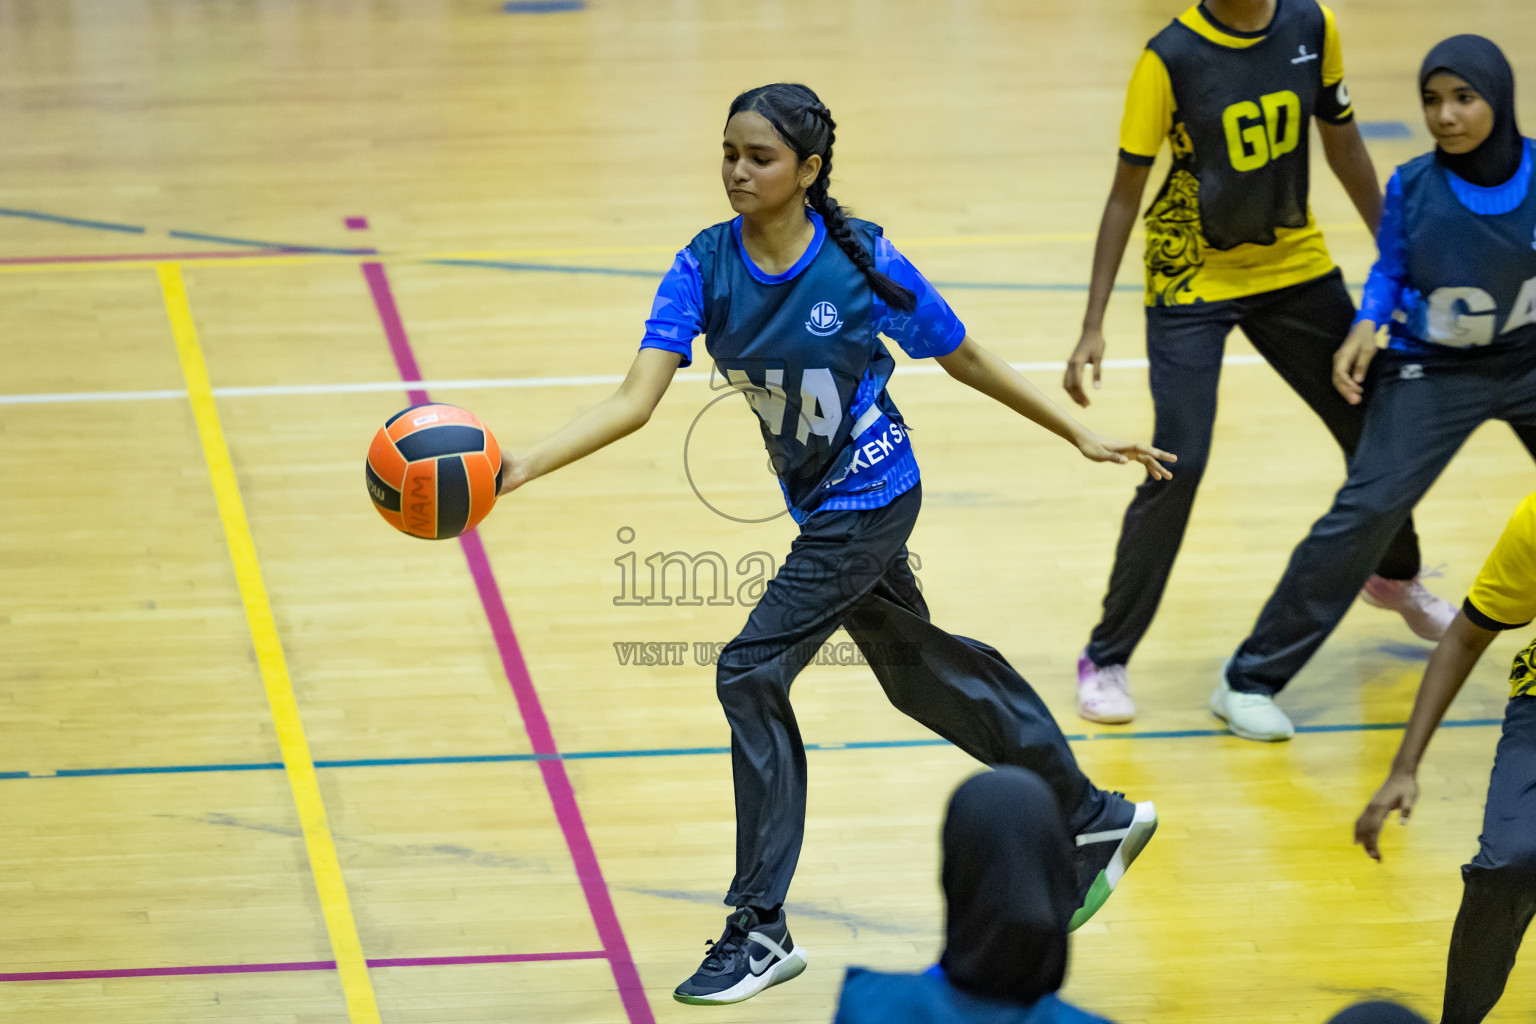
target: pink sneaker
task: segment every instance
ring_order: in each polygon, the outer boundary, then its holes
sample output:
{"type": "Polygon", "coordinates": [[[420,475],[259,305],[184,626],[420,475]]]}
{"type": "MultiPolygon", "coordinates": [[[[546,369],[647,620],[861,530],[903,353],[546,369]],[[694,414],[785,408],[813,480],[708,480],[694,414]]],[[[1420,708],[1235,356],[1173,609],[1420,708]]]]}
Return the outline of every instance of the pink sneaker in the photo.
{"type": "Polygon", "coordinates": [[[1412,631],[1424,640],[1439,642],[1458,612],[1456,606],[1428,591],[1417,577],[1410,580],[1390,580],[1373,574],[1367,581],[1360,594],[1361,599],[1371,606],[1398,612],[1412,631]]]}
{"type": "Polygon", "coordinates": [[[1104,724],[1122,724],[1133,721],[1135,711],[1125,665],[1098,666],[1089,659],[1085,650],[1080,656],[1078,663],[1078,713],[1083,719],[1104,724]]]}

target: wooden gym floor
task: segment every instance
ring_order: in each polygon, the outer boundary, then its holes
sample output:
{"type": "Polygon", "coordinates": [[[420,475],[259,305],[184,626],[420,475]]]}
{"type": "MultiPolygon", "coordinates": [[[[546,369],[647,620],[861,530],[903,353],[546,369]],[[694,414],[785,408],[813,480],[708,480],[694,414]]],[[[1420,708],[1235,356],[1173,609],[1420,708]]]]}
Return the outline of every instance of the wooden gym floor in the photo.
{"type": "MultiPolygon", "coordinates": [[[[813,666],[795,688],[813,771],[807,841],[788,911],[813,964],[803,978],[734,1008],[683,1008],[668,995],[719,932],[734,847],[726,728],[693,645],[728,640],[746,613],[739,604],[644,603],[656,555],[720,556],[734,596],[754,551],[780,558],[793,532],[777,506],[749,414],[712,392],[703,364],[682,376],[644,432],[507,500],[469,542],[419,543],[392,533],[368,507],[360,464],[374,428],[416,389],[475,410],[515,449],[604,395],[630,361],[657,277],[694,231],[729,214],[716,178],[718,131],[735,92],[774,79],[812,83],[839,118],[835,196],[875,220],[947,294],[976,337],[1018,363],[1053,396],[1080,317],[1093,232],[1112,171],[1123,86],[1140,48],[1184,0],[592,1],[581,11],[505,14],[496,0],[197,3],[181,0],[12,0],[0,6],[0,477],[0,1019],[9,1022],[826,1022],[846,963],[919,970],[938,952],[937,828],[946,795],[975,765],[887,706],[865,667],[813,666]],[[636,643],[685,644],[682,664],[639,664],[636,643]]],[[[1435,1015],[1462,862],[1473,852],[1516,630],[1486,656],[1430,751],[1414,826],[1389,831],[1380,867],[1349,845],[1351,821],[1384,772],[1428,652],[1392,615],[1358,606],[1282,700],[1304,732],[1276,748],[1225,738],[1203,705],[1217,673],[1343,472],[1324,430],[1235,336],[1211,467],[1159,619],[1131,666],[1142,716],[1129,728],[1092,727],[1073,716],[1073,665],[1094,619],[1134,472],[1095,465],[928,368],[904,362],[892,390],[916,428],[928,504],[911,544],[937,621],[998,645],[1049,700],[1096,781],[1158,802],[1163,828],[1120,892],[1074,942],[1069,997],[1122,1022],[1318,1021],[1353,998],[1390,994],[1435,1015]]],[[[1459,30],[1491,34],[1514,59],[1526,112],[1536,110],[1536,24],[1525,0],[1336,0],[1352,91],[1380,172],[1426,149],[1412,78],[1428,45],[1459,30]]],[[[1433,589],[1457,601],[1534,474],[1506,427],[1476,434],[1418,511],[1433,589]]],[[[1086,421],[1114,435],[1150,434],[1134,250],[1110,313],[1111,367],[1086,421]]],[[[1313,206],[1350,281],[1363,280],[1371,243],[1319,159],[1313,206]]],[[[1529,951],[1494,1021],[1536,1021],[1529,951]]]]}

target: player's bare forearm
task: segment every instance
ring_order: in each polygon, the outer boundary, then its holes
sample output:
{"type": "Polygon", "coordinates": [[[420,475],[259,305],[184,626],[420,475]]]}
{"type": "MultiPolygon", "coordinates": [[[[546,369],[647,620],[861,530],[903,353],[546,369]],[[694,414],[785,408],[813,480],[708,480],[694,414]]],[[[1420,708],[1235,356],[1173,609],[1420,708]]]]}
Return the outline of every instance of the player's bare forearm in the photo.
{"type": "Polygon", "coordinates": [[[504,451],[503,495],[521,485],[580,459],[637,430],[646,423],[669,385],[681,360],[678,354],[655,348],[644,348],[637,355],[626,377],[614,394],[581,413],[566,425],[516,456],[504,451]]]}
{"type": "Polygon", "coordinates": [[[1432,654],[1419,689],[1405,734],[1392,765],[1392,773],[1411,775],[1415,773],[1432,736],[1473,668],[1497,633],[1477,626],[1462,612],[1457,615],[1432,654]]]}
{"type": "Polygon", "coordinates": [[[1319,121],[1318,127],[1328,164],[1373,236],[1379,228],[1383,201],[1381,187],[1371,158],[1355,121],[1351,120],[1343,125],[1332,125],[1319,121]]]}
{"type": "Polygon", "coordinates": [[[1115,177],[1101,219],[1095,243],[1087,307],[1083,323],[1084,330],[1102,330],[1105,311],[1135,223],[1151,167],[1134,165],[1121,159],[1117,161],[1115,177]]]}
{"type": "Polygon", "coordinates": [[[951,377],[990,397],[1074,445],[1078,445],[1087,431],[1082,425],[1064,412],[1006,362],[967,336],[955,351],[936,360],[951,377]]]}

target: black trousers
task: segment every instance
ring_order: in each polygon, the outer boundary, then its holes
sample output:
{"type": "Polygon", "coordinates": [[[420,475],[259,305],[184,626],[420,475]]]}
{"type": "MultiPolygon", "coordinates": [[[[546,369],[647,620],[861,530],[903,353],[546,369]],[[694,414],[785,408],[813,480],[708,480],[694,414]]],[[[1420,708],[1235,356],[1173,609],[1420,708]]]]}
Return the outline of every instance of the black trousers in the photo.
{"type": "Polygon", "coordinates": [[[1463,869],[1464,891],[1449,950],[1442,1024],[1476,1024],[1484,1019],[1503,993],[1525,931],[1536,912],[1536,697],[1522,696],[1509,700],[1491,778],[1478,854],[1463,869]]]}
{"type": "MultiPolygon", "coordinates": [[[[1147,346],[1155,421],[1153,445],[1179,455],[1171,480],[1141,482],[1125,515],[1101,620],[1092,633],[1086,653],[1096,665],[1125,664],[1152,623],[1179,549],[1210,450],[1224,346],[1232,327],[1240,327],[1258,352],[1322,420],[1347,456],[1355,451],[1363,430],[1364,410],[1345,401],[1332,385],[1332,359],[1352,325],[1355,309],[1338,270],[1310,282],[1242,298],[1180,306],[1147,308],[1147,346]]],[[[1409,518],[1396,522],[1389,544],[1375,556],[1374,571],[1389,579],[1412,579],[1421,568],[1418,540],[1409,518]]]]}
{"type": "Polygon", "coordinates": [[[806,756],[790,699],[791,683],[840,624],[857,643],[892,704],[987,765],[1019,765],[1038,773],[1053,789],[1072,832],[1080,832],[1104,807],[1105,796],[1079,769],[1065,738],[1040,697],[994,648],[949,633],[933,625],[907,560],[906,543],[921,505],[921,488],[915,487],[885,507],[873,510],[820,512],[810,517],[740,634],[726,646],[717,664],[717,691],[731,729],[737,827],[736,874],[724,902],[772,908],[784,902],[803,841],[807,780],[806,756]]]}
{"type": "Polygon", "coordinates": [[[1396,537],[1411,511],[1471,433],[1490,418],[1509,421],[1526,447],[1536,455],[1536,344],[1516,344],[1417,356],[1390,351],[1379,354],[1372,365],[1364,433],[1351,461],[1349,475],[1330,508],[1295,549],[1282,579],[1227,668],[1228,683],[1238,691],[1277,694],[1310,659],[1343,617],[1374,566],[1396,537]]]}

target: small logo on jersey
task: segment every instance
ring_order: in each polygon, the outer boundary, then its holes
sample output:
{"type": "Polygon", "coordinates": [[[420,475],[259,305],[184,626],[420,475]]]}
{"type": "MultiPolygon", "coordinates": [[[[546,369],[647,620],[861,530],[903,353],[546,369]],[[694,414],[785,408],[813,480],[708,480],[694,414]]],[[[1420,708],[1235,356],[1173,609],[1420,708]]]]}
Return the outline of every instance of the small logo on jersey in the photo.
{"type": "Polygon", "coordinates": [[[1292,65],[1298,65],[1305,62],[1319,59],[1319,54],[1315,53],[1308,53],[1304,44],[1298,47],[1299,56],[1291,59],[1292,65]]]}
{"type": "Polygon", "coordinates": [[[843,323],[834,304],[827,301],[820,301],[814,305],[810,313],[810,318],[805,324],[808,331],[818,336],[829,336],[840,329],[843,323]]]}
{"type": "Polygon", "coordinates": [[[1422,364],[1414,364],[1410,363],[1401,367],[1399,374],[1399,380],[1415,380],[1424,378],[1424,369],[1422,364]]]}

